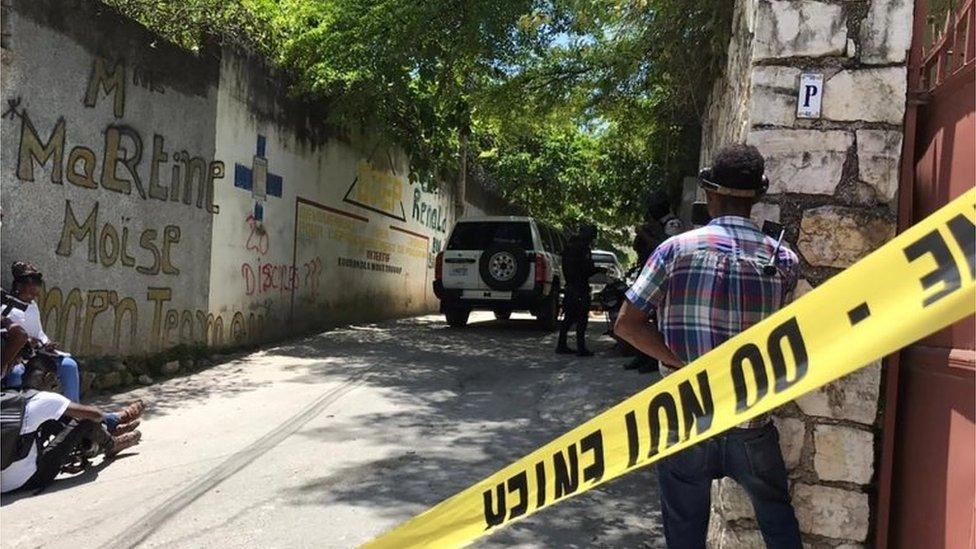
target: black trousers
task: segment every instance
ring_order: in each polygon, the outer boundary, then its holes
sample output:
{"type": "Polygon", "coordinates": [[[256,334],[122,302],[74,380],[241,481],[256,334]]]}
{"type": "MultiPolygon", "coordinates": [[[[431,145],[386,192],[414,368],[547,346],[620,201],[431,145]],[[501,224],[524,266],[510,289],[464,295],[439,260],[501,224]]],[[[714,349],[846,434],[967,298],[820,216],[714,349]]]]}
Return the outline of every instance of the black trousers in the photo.
{"type": "Polygon", "coordinates": [[[581,287],[567,286],[563,302],[564,316],[560,328],[558,345],[564,348],[567,344],[568,331],[575,325],[576,329],[577,350],[586,349],[585,338],[588,322],[591,300],[589,284],[581,287]]]}
{"type": "Polygon", "coordinates": [[[42,440],[48,439],[53,434],[54,438],[41,447],[37,459],[37,470],[24,485],[23,489],[43,489],[50,485],[55,479],[73,451],[89,440],[101,445],[110,444],[111,437],[104,429],[101,423],[90,420],[70,420],[66,423],[55,421],[47,422],[40,428],[40,436],[42,440]]]}

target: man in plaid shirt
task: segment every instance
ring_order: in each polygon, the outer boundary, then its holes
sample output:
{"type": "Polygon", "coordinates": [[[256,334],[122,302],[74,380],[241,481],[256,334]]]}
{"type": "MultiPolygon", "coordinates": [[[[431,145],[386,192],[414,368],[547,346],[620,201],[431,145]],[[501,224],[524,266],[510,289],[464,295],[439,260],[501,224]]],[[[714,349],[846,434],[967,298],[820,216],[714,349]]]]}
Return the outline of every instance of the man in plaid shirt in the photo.
{"type": "MultiPolygon", "coordinates": [[[[705,226],[668,239],[655,250],[634,285],[628,291],[614,331],[642,352],[659,359],[661,374],[667,376],[783,307],[796,284],[798,257],[764,233],[750,219],[751,208],[767,188],[763,158],[755,147],[735,144],[717,152],[712,168],[701,171],[700,179],[706,195],[711,222],[705,226]]],[[[665,534],[669,548],[704,548],[709,521],[711,481],[728,476],[739,482],[750,496],[765,543],[770,548],[801,548],[798,525],[788,491],[786,470],[778,442],[778,432],[766,414],[660,461],[658,468],[665,534]]]]}

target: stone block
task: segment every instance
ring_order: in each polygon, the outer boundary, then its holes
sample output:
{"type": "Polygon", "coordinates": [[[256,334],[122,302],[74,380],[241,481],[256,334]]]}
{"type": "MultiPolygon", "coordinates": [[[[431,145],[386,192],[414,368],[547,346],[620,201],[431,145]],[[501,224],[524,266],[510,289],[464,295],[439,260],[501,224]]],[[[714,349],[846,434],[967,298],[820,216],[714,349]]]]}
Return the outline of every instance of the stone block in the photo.
{"type": "Polygon", "coordinates": [[[102,373],[97,376],[94,382],[95,387],[100,390],[104,390],[113,388],[119,386],[121,382],[121,373],[113,371],[112,372],[102,373]]]}
{"type": "Polygon", "coordinates": [[[810,292],[813,288],[809,281],[805,279],[799,279],[793,293],[794,300],[798,299],[810,292]]]}
{"type": "Polygon", "coordinates": [[[902,144],[902,131],[897,131],[866,129],[856,130],[859,173],[859,178],[874,189],[877,199],[883,202],[891,202],[895,197],[897,192],[899,179],[899,167],[902,144]]]}
{"type": "Polygon", "coordinates": [[[754,125],[769,125],[792,126],[796,119],[796,91],[800,70],[792,67],[770,66],[760,66],[753,69],[750,96],[750,107],[749,111],[750,123],[754,125]]]}
{"type": "Polygon", "coordinates": [[[149,369],[147,364],[145,361],[136,359],[130,359],[127,363],[129,371],[136,375],[147,374],[149,373],[149,369]]]}
{"type": "Polygon", "coordinates": [[[767,66],[757,66],[753,68],[751,76],[753,89],[758,88],[769,88],[781,91],[791,91],[794,95],[795,100],[795,92],[801,70],[795,67],[785,66],[769,65],[767,66]]]}
{"type": "Polygon", "coordinates": [[[153,383],[154,381],[150,376],[146,374],[141,374],[143,375],[139,375],[138,379],[137,379],[140,384],[145,385],[149,385],[153,383]]]}
{"type": "Polygon", "coordinates": [[[97,376],[94,372],[86,371],[80,371],[80,393],[82,396],[90,394],[94,386],[94,383],[97,376]]]}
{"type": "Polygon", "coordinates": [[[801,57],[817,57],[843,55],[847,45],[847,24],[842,5],[808,0],[760,0],[756,15],[756,26],[753,56],[757,59],[801,57]]]}
{"type": "Polygon", "coordinates": [[[801,532],[832,538],[862,541],[866,539],[869,528],[869,504],[867,494],[819,485],[798,484],[794,486],[793,501],[800,527],[801,532]]]}
{"type": "Polygon", "coordinates": [[[877,414],[880,389],[881,361],[875,362],[832,383],[812,391],[796,399],[798,406],[807,415],[854,421],[868,425],[874,424],[877,414]]]}
{"type": "Polygon", "coordinates": [[[829,120],[840,121],[853,121],[884,122],[892,124],[901,124],[904,116],[907,84],[905,67],[875,68],[842,70],[825,81],[823,95],[823,117],[829,120]]]}
{"type": "MultiPolygon", "coordinates": [[[[713,505],[712,511],[709,517],[708,531],[706,539],[706,547],[709,549],[718,549],[724,532],[729,526],[715,510],[713,505]]],[[[715,502],[715,487],[713,482],[712,491],[712,501],[715,502]]]]}
{"type": "Polygon", "coordinates": [[[712,483],[712,494],[713,506],[723,519],[727,521],[749,518],[755,518],[754,510],[748,495],[740,485],[730,478],[724,478],[712,483]]]}
{"type": "Polygon", "coordinates": [[[813,266],[845,268],[851,265],[892,238],[895,233],[895,226],[893,221],[864,213],[857,209],[834,206],[825,206],[804,211],[797,246],[804,258],[813,266]]]}
{"type": "Polygon", "coordinates": [[[179,371],[181,366],[180,361],[171,361],[162,365],[159,372],[163,375],[173,375],[179,371]]]}
{"type": "Polygon", "coordinates": [[[874,435],[869,432],[844,426],[824,425],[817,425],[814,430],[814,468],[820,480],[849,482],[861,484],[869,484],[873,474],[874,446],[874,435]]]}
{"type": "Polygon", "coordinates": [[[854,135],[848,132],[837,130],[800,130],[779,129],[775,130],[758,130],[750,133],[748,141],[761,151],[766,161],[766,173],[770,180],[770,193],[796,193],[832,195],[840,183],[849,148],[854,145],[854,135]]]}
{"type": "Polygon", "coordinates": [[[869,64],[903,63],[911,44],[912,34],[913,0],[872,0],[865,18],[862,22],[860,28],[861,62],[869,64]]]}
{"type": "Polygon", "coordinates": [[[765,202],[758,202],[752,207],[751,219],[761,228],[765,220],[772,221],[777,223],[780,221],[781,213],[781,208],[778,204],[774,204],[765,202]]]}
{"type": "Polygon", "coordinates": [[[724,527],[718,534],[709,545],[709,549],[761,549],[766,547],[760,532],[755,528],[724,527]]]}
{"type": "Polygon", "coordinates": [[[797,418],[774,416],[774,422],[780,437],[780,446],[786,467],[788,471],[794,470],[799,464],[802,453],[805,435],[805,422],[797,418]]]}

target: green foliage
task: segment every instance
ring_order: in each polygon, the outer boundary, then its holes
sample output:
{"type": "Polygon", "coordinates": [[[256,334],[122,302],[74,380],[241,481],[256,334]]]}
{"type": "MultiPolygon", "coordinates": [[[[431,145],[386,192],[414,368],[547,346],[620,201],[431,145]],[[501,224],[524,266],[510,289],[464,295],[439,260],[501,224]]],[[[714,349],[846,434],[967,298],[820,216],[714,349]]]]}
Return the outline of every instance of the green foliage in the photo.
{"type": "Polygon", "coordinates": [[[389,139],[411,153],[413,175],[426,179],[431,176],[450,177],[457,164],[461,135],[468,132],[472,116],[471,92],[479,85],[479,79],[496,64],[508,61],[537,37],[517,31],[521,16],[530,11],[534,0],[502,0],[473,2],[461,0],[283,0],[280,19],[284,34],[288,37],[282,45],[280,62],[300,74],[298,93],[329,101],[334,123],[355,129],[381,128],[389,139]]]}
{"type": "Polygon", "coordinates": [[[355,132],[379,129],[387,140],[410,153],[413,179],[456,179],[462,154],[476,162],[494,189],[532,213],[563,226],[586,217],[611,230],[639,221],[644,197],[657,187],[675,190],[682,177],[696,172],[700,121],[728,43],[733,2],[724,0],[145,0],[105,0],[184,47],[194,48],[208,35],[262,52],[295,75],[294,93],[328,104],[329,122],[355,132]]]}
{"type": "Polygon", "coordinates": [[[269,56],[274,56],[282,39],[281,35],[275,31],[275,20],[278,8],[276,0],[102,0],[105,4],[117,9],[120,13],[140,22],[170,41],[189,50],[197,50],[208,37],[218,38],[224,43],[244,47],[269,56]]]}
{"type": "MultiPolygon", "coordinates": [[[[546,138],[554,121],[572,121],[578,133],[586,133],[599,161],[592,163],[587,185],[565,183],[573,194],[556,217],[566,221],[576,216],[592,217],[608,228],[637,222],[642,215],[644,198],[659,187],[676,195],[682,178],[697,171],[701,121],[712,84],[720,72],[731,26],[732,3],[725,0],[661,0],[627,1],[571,0],[565,10],[572,14],[561,39],[543,55],[530,58],[517,73],[501,79],[485,92],[480,115],[494,119],[496,132],[510,136],[500,142],[515,148],[507,151],[504,144],[494,153],[498,158],[527,152],[519,143],[546,138]],[[530,134],[535,138],[511,139],[517,133],[530,134]]],[[[523,203],[521,181],[513,188],[511,174],[494,178],[506,196],[523,203]]],[[[551,169],[560,174],[561,166],[555,161],[551,169]]]]}

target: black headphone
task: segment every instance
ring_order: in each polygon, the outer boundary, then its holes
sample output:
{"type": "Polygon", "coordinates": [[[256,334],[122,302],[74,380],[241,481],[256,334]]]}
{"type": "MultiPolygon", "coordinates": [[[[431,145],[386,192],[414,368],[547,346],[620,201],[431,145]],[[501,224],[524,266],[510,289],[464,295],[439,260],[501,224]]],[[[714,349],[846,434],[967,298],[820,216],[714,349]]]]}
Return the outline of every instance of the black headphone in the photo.
{"type": "Polygon", "coordinates": [[[737,197],[750,198],[757,198],[763,196],[767,192],[769,185],[769,181],[765,173],[761,177],[761,184],[759,188],[753,189],[743,189],[728,187],[715,182],[713,179],[713,171],[711,167],[701,169],[698,175],[700,182],[700,186],[709,191],[724,195],[737,197]]]}

